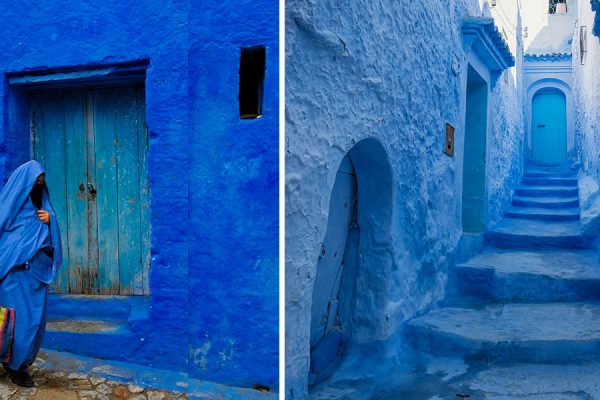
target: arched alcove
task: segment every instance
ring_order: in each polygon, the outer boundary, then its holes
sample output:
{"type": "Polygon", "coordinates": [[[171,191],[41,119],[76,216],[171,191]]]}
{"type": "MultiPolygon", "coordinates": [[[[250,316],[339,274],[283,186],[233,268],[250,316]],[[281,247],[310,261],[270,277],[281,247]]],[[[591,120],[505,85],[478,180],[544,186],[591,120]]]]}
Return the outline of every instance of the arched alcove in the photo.
{"type": "Polygon", "coordinates": [[[343,158],[337,171],[330,199],[327,228],[317,263],[316,275],[312,293],[309,385],[314,385],[328,378],[336,370],[349,348],[357,323],[360,329],[370,329],[367,325],[378,323],[364,322],[378,320],[383,310],[383,295],[386,276],[391,266],[391,256],[392,177],[387,153],[377,139],[366,139],[355,145],[343,158]]]}
{"type": "Polygon", "coordinates": [[[554,87],[543,87],[535,92],[532,98],[531,109],[531,156],[532,160],[551,163],[566,161],[567,156],[567,127],[566,98],[565,94],[561,89],[554,87]]]}

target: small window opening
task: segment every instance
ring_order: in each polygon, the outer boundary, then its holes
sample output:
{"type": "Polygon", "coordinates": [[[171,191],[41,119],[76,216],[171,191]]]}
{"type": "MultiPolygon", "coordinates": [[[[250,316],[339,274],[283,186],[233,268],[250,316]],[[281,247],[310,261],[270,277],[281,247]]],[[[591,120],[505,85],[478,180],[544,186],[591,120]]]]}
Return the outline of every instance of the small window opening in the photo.
{"type": "Polygon", "coordinates": [[[245,119],[254,119],[262,116],[263,93],[265,69],[266,53],[264,46],[253,46],[255,47],[242,48],[241,52],[239,76],[239,104],[240,118],[245,119]]]}
{"type": "Polygon", "coordinates": [[[567,5],[566,0],[549,0],[549,14],[567,14],[567,5]]]}

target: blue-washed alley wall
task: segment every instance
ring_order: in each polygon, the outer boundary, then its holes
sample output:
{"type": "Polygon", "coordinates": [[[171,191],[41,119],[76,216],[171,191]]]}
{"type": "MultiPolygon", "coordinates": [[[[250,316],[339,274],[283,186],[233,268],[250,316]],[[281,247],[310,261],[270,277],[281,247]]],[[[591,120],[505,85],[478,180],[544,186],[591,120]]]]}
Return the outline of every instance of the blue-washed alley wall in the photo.
{"type": "Polygon", "coordinates": [[[63,69],[86,69],[139,61],[147,63],[145,83],[147,125],[149,130],[148,165],[150,195],[151,253],[148,296],[127,299],[111,298],[112,304],[93,298],[80,299],[56,296],[50,299],[50,320],[59,311],[62,316],[99,315],[117,318],[127,318],[127,335],[103,336],[100,346],[87,336],[67,335],[45,344],[91,356],[115,359],[190,373],[189,377],[240,386],[260,385],[277,386],[278,269],[277,154],[278,101],[277,2],[219,2],[214,5],[191,1],[151,1],[147,2],[46,0],[0,4],[0,73],[3,79],[0,91],[0,177],[5,179],[16,166],[31,158],[27,93],[11,87],[8,77],[28,71],[52,72],[63,69]],[[264,117],[257,120],[239,121],[237,100],[240,45],[263,44],[267,47],[264,117]]]}
{"type": "Polygon", "coordinates": [[[600,114],[598,110],[600,102],[600,71],[598,67],[600,60],[600,29],[598,29],[600,16],[600,4],[596,1],[580,1],[579,5],[577,25],[572,44],[574,81],[574,85],[577,89],[574,93],[574,106],[576,110],[575,135],[576,147],[585,173],[593,177],[596,181],[600,181],[600,114]],[[583,42],[581,39],[582,31],[585,36],[583,42]]]}
{"type": "MultiPolygon", "coordinates": [[[[489,16],[494,13],[484,1],[436,2],[421,0],[407,4],[364,1],[292,1],[286,2],[286,388],[288,399],[307,399],[311,353],[311,310],[317,263],[328,251],[323,242],[328,225],[329,208],[332,189],[343,158],[348,154],[355,168],[358,188],[358,227],[360,231],[359,264],[355,280],[353,307],[344,372],[337,375],[343,386],[361,376],[382,373],[401,364],[403,344],[400,333],[403,322],[427,310],[443,297],[448,267],[453,263],[462,238],[461,207],[464,137],[464,111],[468,58],[461,33],[462,21],[469,16],[489,16]],[[456,128],[454,158],[444,154],[446,122],[456,128]],[[365,364],[360,351],[380,360],[377,365],[365,364]]],[[[510,32],[506,31],[518,64],[501,75],[490,92],[485,193],[486,223],[488,227],[498,221],[521,174],[523,163],[524,120],[520,78],[522,45],[519,32],[510,32]]],[[[515,12],[509,15],[513,25],[520,29],[517,1],[502,3],[515,12]]]]}
{"type": "Polygon", "coordinates": [[[190,205],[191,243],[189,257],[191,344],[190,373],[205,380],[226,381],[242,386],[261,384],[272,387],[277,385],[278,369],[278,178],[278,126],[279,110],[278,3],[274,1],[257,1],[248,0],[217,2],[210,8],[201,0],[192,0],[190,17],[190,139],[190,205]],[[262,118],[241,121],[237,104],[240,48],[264,45],[266,53],[266,67],[262,118]]]}

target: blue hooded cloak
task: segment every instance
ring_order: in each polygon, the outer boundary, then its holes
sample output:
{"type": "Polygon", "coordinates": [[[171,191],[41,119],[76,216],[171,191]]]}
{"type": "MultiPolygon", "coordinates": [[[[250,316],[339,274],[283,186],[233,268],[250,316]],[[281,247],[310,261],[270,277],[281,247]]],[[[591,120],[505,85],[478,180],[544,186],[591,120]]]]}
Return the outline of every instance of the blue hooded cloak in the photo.
{"type": "Polygon", "coordinates": [[[48,285],[52,280],[62,260],[61,240],[57,221],[45,184],[41,191],[41,199],[36,195],[36,204],[50,213],[50,224],[45,224],[38,219],[31,195],[36,180],[45,171],[37,161],[29,161],[15,170],[0,194],[0,304],[15,309],[16,319],[12,352],[12,359],[3,366],[12,371],[24,371],[34,362],[42,343],[46,328],[48,285]]]}
{"type": "Polygon", "coordinates": [[[31,202],[30,193],[38,177],[45,172],[42,166],[38,161],[32,160],[20,166],[14,171],[0,194],[0,281],[10,272],[13,267],[28,263],[47,243],[52,243],[53,255],[51,271],[41,274],[38,278],[48,284],[52,281],[62,261],[62,252],[60,234],[58,224],[49,196],[47,188],[44,186],[42,197],[42,208],[50,213],[50,224],[45,224],[39,220],[36,213],[37,209],[31,202]]]}

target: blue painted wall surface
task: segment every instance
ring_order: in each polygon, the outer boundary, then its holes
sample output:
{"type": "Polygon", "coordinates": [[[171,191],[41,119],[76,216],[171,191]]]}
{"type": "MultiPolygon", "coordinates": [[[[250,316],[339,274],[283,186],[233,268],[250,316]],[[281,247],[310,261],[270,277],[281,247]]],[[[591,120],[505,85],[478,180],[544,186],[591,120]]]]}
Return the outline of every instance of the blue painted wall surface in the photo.
{"type": "MultiPolygon", "coordinates": [[[[152,246],[149,302],[137,301],[128,317],[135,341],[126,343],[136,357],[126,360],[157,367],[189,372],[191,377],[235,385],[263,384],[273,386],[277,384],[277,293],[278,281],[277,262],[278,202],[277,183],[277,106],[278,102],[277,75],[277,4],[273,2],[220,2],[213,5],[191,1],[142,2],[96,1],[82,2],[48,0],[15,4],[4,2],[0,8],[0,22],[4,27],[0,33],[0,72],[3,82],[0,87],[0,177],[5,178],[13,168],[30,157],[28,113],[16,92],[11,89],[4,74],[34,69],[49,70],[60,67],[100,65],[141,60],[149,60],[146,82],[146,105],[149,140],[148,168],[150,181],[152,246]],[[264,118],[254,121],[239,121],[237,106],[239,46],[261,43],[267,45],[264,118]]],[[[119,352],[113,353],[107,348],[105,358],[120,358],[119,352]]],[[[92,302],[85,307],[98,307],[98,303],[92,302]]]]}
{"type": "Polygon", "coordinates": [[[208,8],[203,0],[192,0],[190,16],[190,139],[190,251],[189,255],[191,356],[190,373],[203,379],[228,382],[241,386],[260,384],[276,387],[278,376],[278,178],[278,73],[278,2],[245,0],[218,2],[208,8]],[[266,59],[263,117],[253,120],[240,120],[237,102],[240,47],[265,45],[266,59]]]}
{"type": "MultiPolygon", "coordinates": [[[[361,226],[361,266],[357,273],[355,314],[353,319],[351,348],[336,382],[343,386],[366,375],[384,374],[399,366],[404,343],[400,333],[402,324],[412,317],[426,311],[443,296],[448,266],[452,264],[462,235],[461,208],[464,117],[461,107],[465,92],[467,67],[460,29],[464,17],[483,15],[477,1],[436,2],[420,0],[405,4],[383,4],[366,0],[325,2],[291,0],[286,3],[286,399],[307,399],[310,352],[311,300],[321,246],[327,227],[330,198],[339,164],[346,154],[368,140],[375,142],[381,151],[364,154],[362,190],[383,181],[373,192],[363,198],[363,207],[368,207],[378,195],[386,198],[362,211],[365,219],[361,226]],[[444,154],[446,121],[456,127],[455,157],[451,158],[444,154]],[[389,180],[381,179],[386,167],[390,172],[389,180]],[[366,355],[381,362],[365,362],[366,355]],[[377,160],[364,161],[369,154],[377,160]]],[[[505,72],[498,81],[490,97],[490,128],[487,142],[486,189],[487,225],[500,219],[522,170],[525,119],[519,78],[515,80],[512,73],[505,72]]],[[[358,177],[359,215],[361,182],[358,177]]],[[[522,63],[519,58],[515,70],[520,71],[522,63]]]]}
{"type": "Polygon", "coordinates": [[[600,71],[598,67],[600,63],[600,32],[591,32],[592,27],[599,26],[597,22],[600,18],[600,4],[596,1],[591,1],[592,5],[585,1],[580,5],[578,18],[572,45],[573,61],[574,84],[577,89],[574,93],[574,107],[577,111],[575,126],[575,143],[578,155],[583,167],[583,171],[591,176],[598,182],[600,181],[600,114],[598,110],[600,106],[600,71]],[[580,61],[580,26],[587,26],[587,52],[583,66],[580,61]]]}

